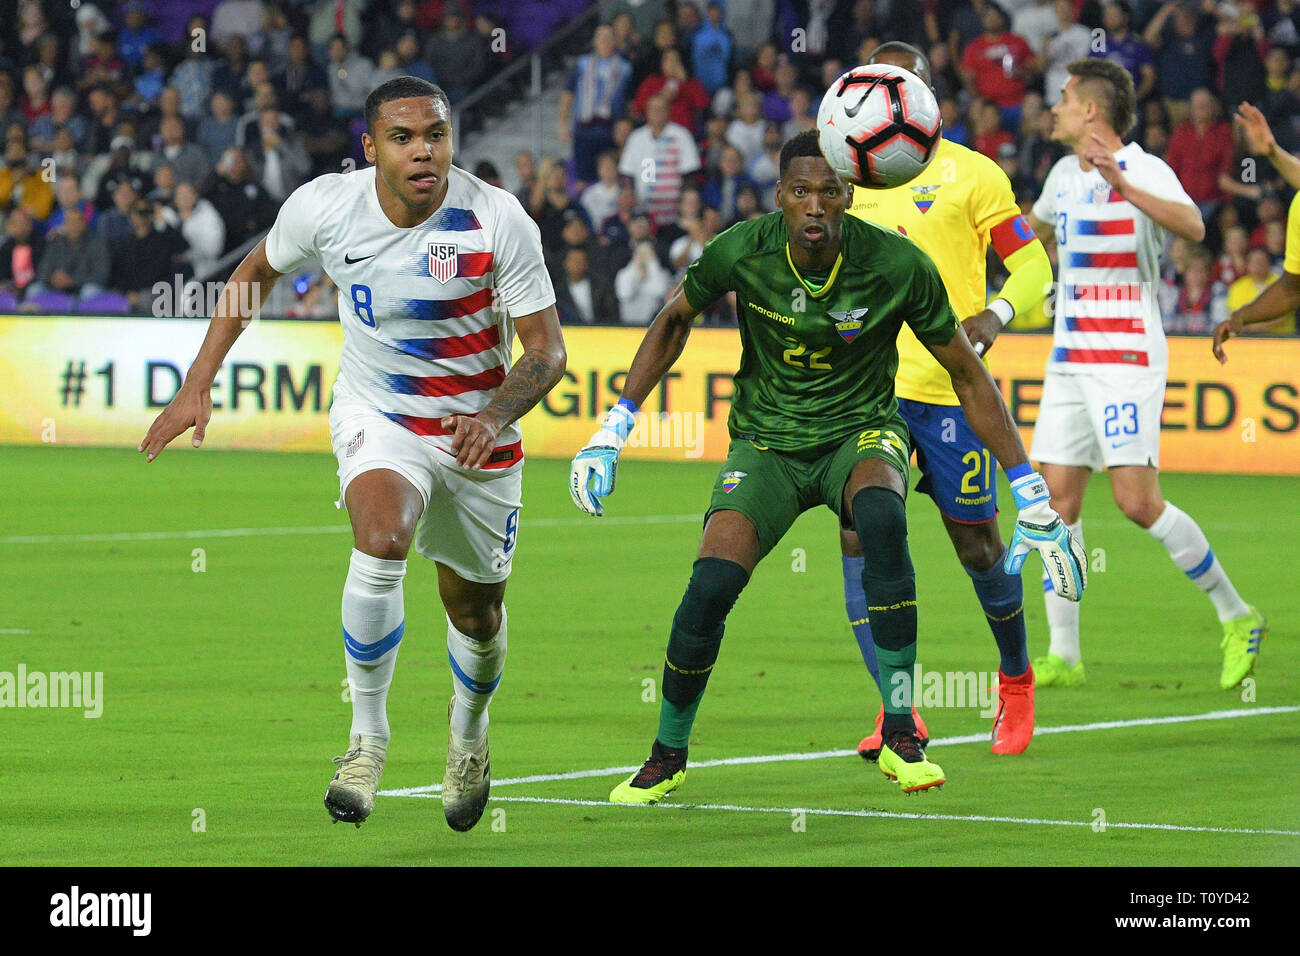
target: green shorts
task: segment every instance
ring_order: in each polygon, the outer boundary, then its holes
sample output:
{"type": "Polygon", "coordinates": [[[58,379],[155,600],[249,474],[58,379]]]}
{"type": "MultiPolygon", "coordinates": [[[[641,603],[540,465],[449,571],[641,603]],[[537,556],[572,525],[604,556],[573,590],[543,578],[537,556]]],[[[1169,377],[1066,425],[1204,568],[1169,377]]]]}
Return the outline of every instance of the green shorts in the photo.
{"type": "Polygon", "coordinates": [[[842,499],[844,487],[856,463],[867,458],[881,458],[899,470],[906,488],[909,476],[910,435],[900,415],[871,428],[866,428],[819,457],[805,459],[744,439],[732,439],[727,458],[716,480],[705,521],[716,511],[733,510],[747,517],[757,529],[761,558],[773,549],[800,514],[822,503],[835,513],[843,528],[842,499]]]}

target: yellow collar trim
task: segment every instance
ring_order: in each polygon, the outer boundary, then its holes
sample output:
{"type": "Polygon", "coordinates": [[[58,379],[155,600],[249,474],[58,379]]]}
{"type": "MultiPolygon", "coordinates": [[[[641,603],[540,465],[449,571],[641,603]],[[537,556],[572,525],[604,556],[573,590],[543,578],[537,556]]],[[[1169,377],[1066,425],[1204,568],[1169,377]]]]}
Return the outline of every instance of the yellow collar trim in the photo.
{"type": "Polygon", "coordinates": [[[793,273],[801,284],[813,298],[822,298],[828,293],[835,281],[842,263],[842,252],[838,254],[826,282],[819,287],[815,287],[805,280],[792,260],[789,244],[787,242],[786,251],[787,260],[793,273]]]}

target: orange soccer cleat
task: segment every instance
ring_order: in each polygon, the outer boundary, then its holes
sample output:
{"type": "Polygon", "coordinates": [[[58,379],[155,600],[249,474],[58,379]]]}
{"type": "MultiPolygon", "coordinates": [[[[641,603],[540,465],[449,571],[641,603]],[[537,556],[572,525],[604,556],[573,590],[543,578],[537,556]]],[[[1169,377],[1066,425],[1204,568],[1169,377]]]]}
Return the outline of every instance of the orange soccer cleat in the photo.
{"type": "Polygon", "coordinates": [[[1034,673],[1031,665],[1024,674],[1013,678],[999,671],[998,706],[992,729],[992,753],[997,754],[1019,754],[1026,750],[1033,736],[1034,722],[1034,673]]]}
{"type": "MultiPolygon", "coordinates": [[[[884,715],[883,703],[876,719],[873,733],[860,742],[857,749],[860,756],[869,761],[876,762],[879,756],[882,745],[882,730],[884,715]]],[[[926,725],[914,707],[912,714],[921,748],[928,746],[930,739],[926,725]]]]}

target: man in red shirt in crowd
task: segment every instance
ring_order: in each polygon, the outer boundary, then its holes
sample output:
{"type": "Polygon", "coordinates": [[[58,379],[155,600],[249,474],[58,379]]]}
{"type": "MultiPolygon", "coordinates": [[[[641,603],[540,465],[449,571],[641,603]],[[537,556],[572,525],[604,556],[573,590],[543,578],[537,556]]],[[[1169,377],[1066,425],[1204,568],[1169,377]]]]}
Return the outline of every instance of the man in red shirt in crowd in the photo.
{"type": "Polygon", "coordinates": [[[652,97],[661,97],[669,103],[670,121],[683,127],[694,134],[701,132],[700,118],[712,100],[700,80],[689,76],[680,53],[676,48],[669,48],[663,52],[661,59],[661,72],[646,78],[637,89],[632,106],[632,115],[638,118],[645,115],[647,105],[652,97]]]}
{"type": "Polygon", "coordinates": [[[1014,149],[1016,145],[1015,138],[1002,129],[1000,111],[994,103],[978,100],[972,103],[970,111],[971,127],[973,134],[971,145],[976,151],[995,161],[999,158],[999,150],[1003,145],[1010,144],[1014,149]]]}
{"type": "Polygon", "coordinates": [[[1021,104],[1034,69],[1035,56],[1026,39],[1009,31],[1010,19],[1005,10],[996,3],[987,1],[982,16],[983,33],[969,44],[962,55],[961,70],[963,81],[972,93],[992,102],[1000,109],[1004,126],[1011,131],[1018,130],[1021,104]]]}
{"type": "Polygon", "coordinates": [[[1180,180],[1189,196],[1201,210],[1203,217],[1208,217],[1219,203],[1227,198],[1220,185],[1220,177],[1232,175],[1233,155],[1232,133],[1228,123],[1217,120],[1218,101],[1207,89],[1194,90],[1190,98],[1190,117],[1174,130],[1163,158],[1180,180]]]}

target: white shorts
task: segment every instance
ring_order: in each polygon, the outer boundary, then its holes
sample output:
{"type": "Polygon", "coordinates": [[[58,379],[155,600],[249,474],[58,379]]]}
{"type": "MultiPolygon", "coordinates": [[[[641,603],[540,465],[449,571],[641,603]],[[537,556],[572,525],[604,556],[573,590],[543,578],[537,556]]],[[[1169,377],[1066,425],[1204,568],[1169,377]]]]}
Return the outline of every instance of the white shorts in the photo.
{"type": "Polygon", "coordinates": [[[1162,375],[1107,377],[1090,374],[1067,374],[1048,372],[1045,379],[1030,457],[1038,462],[1071,466],[1085,466],[1095,471],[1116,466],[1137,465],[1158,467],[1161,415],[1164,403],[1165,379],[1162,375]]]}
{"type": "Polygon", "coordinates": [[[395,470],[419,490],[425,506],[413,543],[416,553],[447,566],[464,579],[481,583],[498,583],[508,578],[516,548],[521,498],[522,467],[517,466],[508,471],[470,471],[459,468],[445,452],[367,406],[335,402],[330,414],[331,439],[337,460],[340,492],[336,507],[344,507],[348,485],[358,474],[375,469],[395,470]]]}

